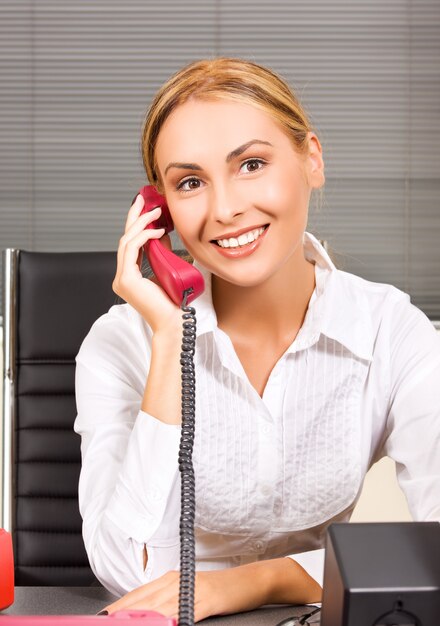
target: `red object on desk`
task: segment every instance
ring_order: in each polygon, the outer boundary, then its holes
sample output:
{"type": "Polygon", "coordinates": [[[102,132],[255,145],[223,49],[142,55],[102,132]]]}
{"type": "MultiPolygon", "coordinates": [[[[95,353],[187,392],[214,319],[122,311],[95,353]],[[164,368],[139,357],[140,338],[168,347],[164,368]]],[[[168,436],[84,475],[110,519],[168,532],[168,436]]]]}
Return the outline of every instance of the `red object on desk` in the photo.
{"type": "Polygon", "coordinates": [[[46,625],[53,626],[57,625],[64,626],[82,626],[104,624],[111,626],[138,626],[177,626],[177,622],[172,618],[168,618],[155,611],[119,611],[107,616],[102,616],[96,615],[88,616],[64,615],[34,616],[16,616],[0,615],[0,625],[7,626],[42,626],[46,625]]]}
{"type": "Polygon", "coordinates": [[[3,529],[0,529],[0,562],[1,566],[0,583],[0,610],[4,609],[13,604],[14,598],[14,574],[13,557],[12,538],[10,534],[3,529]]]}

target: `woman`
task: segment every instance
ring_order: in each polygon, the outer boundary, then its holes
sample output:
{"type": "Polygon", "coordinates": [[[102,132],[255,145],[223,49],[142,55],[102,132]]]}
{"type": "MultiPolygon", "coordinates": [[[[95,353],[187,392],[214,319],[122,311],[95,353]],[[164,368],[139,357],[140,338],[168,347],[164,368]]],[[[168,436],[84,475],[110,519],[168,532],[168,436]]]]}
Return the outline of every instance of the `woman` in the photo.
{"type": "MultiPolygon", "coordinates": [[[[194,303],[198,324],[195,360],[197,391],[194,461],[196,477],[196,621],[213,614],[241,611],[269,603],[310,603],[320,601],[325,528],[334,520],[348,520],[370,464],[386,453],[396,460],[400,479],[415,519],[440,519],[438,476],[440,342],[425,315],[409,303],[409,297],[392,286],[373,283],[337,270],[321,245],[306,229],[311,191],[324,185],[322,147],[301,106],[284,81],[263,66],[232,58],[192,63],[172,77],[157,94],[145,121],[142,143],[147,179],[166,197],[177,232],[205,278],[206,290],[194,303]]],[[[158,285],[140,275],[140,250],[149,238],[162,238],[165,231],[144,228],[160,214],[160,209],[141,215],[144,200],[139,195],[129,211],[124,234],[119,243],[117,273],[112,287],[128,304],[114,307],[94,324],[77,357],[77,432],[81,434],[83,463],[79,491],[85,544],[93,570],[106,587],[118,594],[132,591],[107,609],[150,608],[168,615],[177,615],[180,489],[177,462],[180,415],[180,377],[181,313],[158,285]]]]}

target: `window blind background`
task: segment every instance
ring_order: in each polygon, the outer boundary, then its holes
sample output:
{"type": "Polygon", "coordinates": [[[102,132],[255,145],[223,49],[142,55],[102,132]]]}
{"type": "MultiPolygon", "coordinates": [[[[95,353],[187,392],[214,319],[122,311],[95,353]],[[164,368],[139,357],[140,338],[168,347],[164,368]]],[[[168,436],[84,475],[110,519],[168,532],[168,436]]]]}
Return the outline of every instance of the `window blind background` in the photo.
{"type": "Polygon", "coordinates": [[[169,75],[190,61],[203,57],[238,56],[271,66],[288,80],[307,110],[321,140],[326,164],[326,182],[322,203],[316,195],[311,204],[309,231],[327,240],[337,267],[375,281],[391,283],[411,294],[412,301],[434,319],[440,319],[440,208],[439,204],[440,138],[440,3],[436,0],[305,0],[301,1],[223,0],[161,1],[121,0],[0,0],[0,246],[44,251],[116,249],[132,196],[145,181],[138,144],[143,116],[155,91],[169,75]]]}

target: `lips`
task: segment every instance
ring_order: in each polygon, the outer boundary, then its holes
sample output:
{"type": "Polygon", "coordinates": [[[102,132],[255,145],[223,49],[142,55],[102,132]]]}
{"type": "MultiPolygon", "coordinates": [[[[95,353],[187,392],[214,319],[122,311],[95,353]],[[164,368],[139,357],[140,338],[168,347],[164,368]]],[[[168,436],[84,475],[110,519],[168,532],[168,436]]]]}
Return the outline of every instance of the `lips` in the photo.
{"type": "Polygon", "coordinates": [[[234,248],[246,246],[259,238],[267,228],[269,224],[245,228],[244,228],[233,233],[229,233],[225,234],[220,237],[211,240],[211,242],[222,248],[234,248]]]}
{"type": "MultiPolygon", "coordinates": [[[[230,259],[237,259],[247,257],[254,253],[262,244],[267,234],[269,228],[269,224],[264,227],[260,227],[261,233],[257,238],[250,242],[243,245],[235,245],[227,247],[220,245],[215,239],[211,242],[219,254],[230,259]]],[[[252,232],[252,230],[247,229],[242,231],[242,233],[252,232]]]]}

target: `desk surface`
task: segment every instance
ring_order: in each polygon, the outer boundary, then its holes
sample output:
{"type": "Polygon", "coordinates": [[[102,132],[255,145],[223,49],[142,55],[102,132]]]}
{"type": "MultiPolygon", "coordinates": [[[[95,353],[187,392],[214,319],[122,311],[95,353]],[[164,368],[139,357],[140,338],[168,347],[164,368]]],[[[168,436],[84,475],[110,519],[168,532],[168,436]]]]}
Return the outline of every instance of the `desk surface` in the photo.
{"type": "MultiPolygon", "coordinates": [[[[105,589],[101,587],[16,587],[14,604],[6,610],[0,613],[2,615],[21,615],[32,614],[37,615],[48,614],[95,614],[116,598],[105,589]]],[[[300,616],[313,609],[309,607],[272,606],[236,615],[220,617],[215,617],[202,621],[203,625],[211,626],[274,626],[283,619],[292,616],[300,616]]],[[[316,616],[317,621],[312,621],[313,624],[319,624],[319,620],[316,616]]]]}

